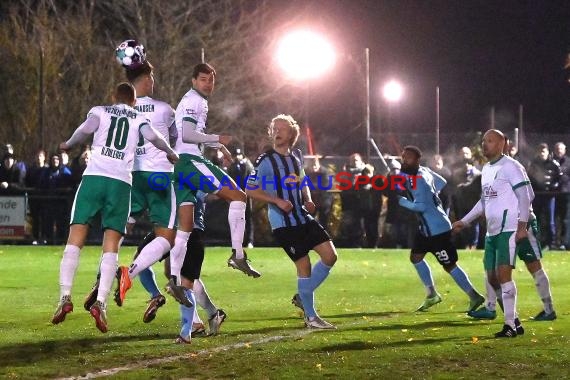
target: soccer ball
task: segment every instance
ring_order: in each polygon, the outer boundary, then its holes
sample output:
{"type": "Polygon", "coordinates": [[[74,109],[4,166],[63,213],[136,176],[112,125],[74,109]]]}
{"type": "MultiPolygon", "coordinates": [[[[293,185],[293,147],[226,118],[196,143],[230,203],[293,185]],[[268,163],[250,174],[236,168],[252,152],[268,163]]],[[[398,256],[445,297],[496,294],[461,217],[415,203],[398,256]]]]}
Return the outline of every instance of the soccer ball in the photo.
{"type": "Polygon", "coordinates": [[[146,58],[145,50],[143,45],[138,43],[138,41],[132,39],[123,41],[115,50],[115,56],[118,63],[127,68],[136,68],[145,62],[146,58]]]}

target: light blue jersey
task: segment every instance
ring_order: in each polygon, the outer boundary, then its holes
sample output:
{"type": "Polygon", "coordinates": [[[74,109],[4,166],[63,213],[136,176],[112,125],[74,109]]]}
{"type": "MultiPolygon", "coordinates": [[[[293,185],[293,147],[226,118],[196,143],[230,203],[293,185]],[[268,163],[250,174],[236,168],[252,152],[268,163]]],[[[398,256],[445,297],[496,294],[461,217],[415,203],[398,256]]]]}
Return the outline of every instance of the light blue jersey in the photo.
{"type": "Polygon", "coordinates": [[[410,177],[406,182],[407,198],[400,197],[399,204],[415,213],[420,223],[420,232],[425,236],[431,236],[438,235],[451,230],[451,223],[446,213],[443,208],[438,194],[446,184],[446,180],[442,177],[428,168],[420,165],[415,182],[415,187],[410,177]]]}
{"type": "Polygon", "coordinates": [[[303,168],[302,156],[298,150],[293,154],[285,156],[278,153],[272,149],[260,155],[256,161],[252,172],[248,179],[247,187],[252,188],[257,186],[269,194],[291,202],[293,205],[293,209],[290,213],[285,213],[274,204],[268,203],[268,217],[272,230],[283,227],[289,227],[304,224],[314,219],[304,207],[304,203],[301,191],[301,181],[305,176],[303,168]]]}

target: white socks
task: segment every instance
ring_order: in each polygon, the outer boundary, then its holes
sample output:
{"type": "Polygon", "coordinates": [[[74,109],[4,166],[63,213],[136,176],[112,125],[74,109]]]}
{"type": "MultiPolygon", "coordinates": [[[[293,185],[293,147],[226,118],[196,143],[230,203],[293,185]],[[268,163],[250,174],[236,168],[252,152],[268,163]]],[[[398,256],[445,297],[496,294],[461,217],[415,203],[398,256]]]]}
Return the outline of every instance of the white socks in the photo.
{"type": "Polygon", "coordinates": [[[79,264],[79,260],[80,248],[74,245],[66,245],[64,250],[62,259],[60,263],[60,298],[66,295],[70,295],[76,270],[79,264]]]}
{"type": "Polygon", "coordinates": [[[100,267],[100,271],[101,275],[99,283],[99,287],[97,296],[97,300],[105,304],[108,296],[112,287],[116,274],[118,262],[118,253],[114,252],[105,252],[102,256],[100,267]]]}
{"type": "Polygon", "coordinates": [[[505,324],[509,325],[511,328],[515,329],[514,319],[516,318],[516,304],[517,290],[514,281],[510,281],[505,283],[501,284],[502,296],[504,311],[505,324]]]}
{"type": "Polygon", "coordinates": [[[494,287],[490,284],[489,280],[487,275],[485,275],[486,298],[486,308],[491,311],[496,311],[497,294],[494,287]]]}
{"type": "Polygon", "coordinates": [[[196,301],[200,307],[201,307],[206,311],[208,316],[211,316],[215,314],[217,310],[216,306],[212,302],[205,288],[203,283],[199,278],[194,281],[193,289],[195,296],[196,301]]]}
{"type": "Polygon", "coordinates": [[[171,276],[176,276],[177,283],[176,285],[181,286],[181,276],[180,272],[183,265],[184,260],[186,253],[187,246],[187,242],[189,238],[191,233],[178,230],[176,234],[175,244],[171,251],[170,258],[171,276]]]}
{"type": "Polygon", "coordinates": [[[549,279],[543,269],[539,269],[541,270],[536,271],[533,275],[535,282],[536,288],[544,306],[544,311],[548,314],[552,313],[553,311],[552,297],[550,287],[549,279]]]}
{"type": "Polygon", "coordinates": [[[203,322],[197,312],[197,307],[195,307],[194,310],[193,324],[203,323],[203,322]]]}
{"type": "Polygon", "coordinates": [[[244,257],[243,252],[243,243],[245,228],[245,217],[246,203],[241,201],[232,201],[229,205],[228,216],[228,220],[231,236],[231,241],[232,247],[236,252],[236,258],[241,259],[244,257]]]}
{"type": "Polygon", "coordinates": [[[149,267],[160,260],[171,248],[170,244],[167,239],[163,237],[157,236],[150,243],[146,245],[133,262],[129,268],[129,277],[132,279],[137,276],[140,272],[149,267]]]}

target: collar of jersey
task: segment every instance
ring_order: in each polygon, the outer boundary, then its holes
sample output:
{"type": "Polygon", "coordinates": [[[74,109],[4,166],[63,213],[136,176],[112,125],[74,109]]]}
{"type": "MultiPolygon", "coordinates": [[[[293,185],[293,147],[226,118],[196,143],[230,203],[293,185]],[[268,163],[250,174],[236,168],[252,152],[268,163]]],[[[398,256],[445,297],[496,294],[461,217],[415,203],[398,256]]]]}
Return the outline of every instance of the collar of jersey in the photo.
{"type": "Polygon", "coordinates": [[[193,88],[191,89],[195,92],[201,97],[206,100],[208,100],[208,98],[202,94],[197,90],[193,88]]]}
{"type": "Polygon", "coordinates": [[[489,164],[492,165],[493,165],[499,161],[504,157],[506,156],[504,154],[500,154],[502,155],[497,159],[494,161],[490,161],[489,164]]]}
{"type": "Polygon", "coordinates": [[[283,157],[287,157],[292,155],[291,152],[291,151],[287,154],[284,155],[277,151],[273,148],[272,147],[272,151],[277,154],[283,157]]]}

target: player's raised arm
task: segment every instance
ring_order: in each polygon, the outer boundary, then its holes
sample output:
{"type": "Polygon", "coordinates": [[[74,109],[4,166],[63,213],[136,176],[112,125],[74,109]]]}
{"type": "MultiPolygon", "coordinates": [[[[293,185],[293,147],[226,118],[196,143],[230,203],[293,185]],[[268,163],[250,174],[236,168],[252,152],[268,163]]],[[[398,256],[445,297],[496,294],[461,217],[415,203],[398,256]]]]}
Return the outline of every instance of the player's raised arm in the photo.
{"type": "Polygon", "coordinates": [[[84,141],[92,134],[96,131],[99,125],[100,120],[98,115],[94,112],[93,108],[89,113],[85,121],[76,129],[71,137],[67,141],[63,142],[58,147],[63,150],[67,150],[76,145],[84,141]]]}
{"type": "Polygon", "coordinates": [[[246,194],[253,199],[264,202],[274,204],[280,209],[285,212],[288,213],[293,209],[293,205],[290,201],[271,195],[266,192],[261,188],[257,187],[258,188],[252,188],[246,187],[246,194]]]}
{"type": "Polygon", "coordinates": [[[182,120],[182,141],[185,143],[213,143],[220,142],[220,136],[215,134],[209,134],[198,131],[196,121],[190,117],[184,117],[182,120]]]}
{"type": "Polygon", "coordinates": [[[173,150],[159,132],[150,125],[145,123],[139,129],[144,138],[150,142],[156,147],[161,150],[167,153],[168,160],[172,163],[176,163],[179,158],[178,154],[173,150]]]}
{"type": "Polygon", "coordinates": [[[482,216],[484,211],[482,202],[480,199],[474,206],[461,220],[457,221],[452,224],[452,229],[455,234],[460,231],[464,228],[470,225],[473,221],[482,216]]]}
{"type": "Polygon", "coordinates": [[[178,139],[178,132],[176,126],[176,124],[174,120],[172,120],[172,122],[170,126],[168,131],[169,133],[169,142],[171,147],[175,147],[177,139],[178,139]]]}

